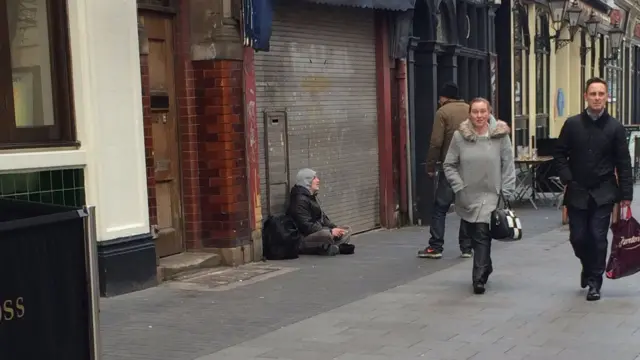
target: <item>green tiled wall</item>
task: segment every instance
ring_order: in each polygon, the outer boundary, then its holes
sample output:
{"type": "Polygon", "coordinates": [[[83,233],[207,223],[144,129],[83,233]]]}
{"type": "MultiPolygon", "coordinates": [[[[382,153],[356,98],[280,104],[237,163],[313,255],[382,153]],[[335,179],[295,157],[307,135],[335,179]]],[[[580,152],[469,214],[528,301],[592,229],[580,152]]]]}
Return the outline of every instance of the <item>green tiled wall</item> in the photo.
{"type": "Polygon", "coordinates": [[[62,170],[54,170],[25,173],[7,174],[0,174],[0,196],[3,197],[21,200],[43,203],[79,207],[85,205],[85,199],[84,178],[82,169],[66,169],[62,170]]]}

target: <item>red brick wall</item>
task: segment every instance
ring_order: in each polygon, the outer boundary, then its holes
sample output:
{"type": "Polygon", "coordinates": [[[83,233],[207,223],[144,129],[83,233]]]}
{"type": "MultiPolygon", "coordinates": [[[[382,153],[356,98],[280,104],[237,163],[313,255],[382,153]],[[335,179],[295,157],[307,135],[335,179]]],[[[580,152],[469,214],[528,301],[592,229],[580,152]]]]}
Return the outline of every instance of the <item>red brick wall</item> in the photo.
{"type": "Polygon", "coordinates": [[[180,8],[176,20],[176,29],[174,50],[176,54],[176,79],[181,150],[182,188],[183,197],[182,201],[183,209],[186,249],[191,250],[202,249],[202,236],[198,156],[198,122],[195,101],[195,86],[194,73],[190,56],[189,17],[189,1],[181,1],[180,8]]]}
{"type": "MultiPolygon", "coordinates": [[[[189,0],[181,0],[176,18],[174,51],[176,56],[175,73],[181,156],[181,179],[186,249],[195,250],[206,248],[225,248],[248,244],[250,240],[249,207],[246,175],[244,113],[242,85],[242,61],[219,60],[191,61],[191,48],[189,22],[190,4],[189,0]]],[[[154,174],[153,167],[148,69],[146,56],[141,56],[141,70],[143,82],[144,125],[150,216],[152,224],[157,224],[154,174]]]]}
{"type": "Polygon", "coordinates": [[[145,151],[146,169],[148,197],[148,201],[150,224],[153,225],[157,224],[156,196],[155,191],[155,178],[153,152],[152,131],[149,88],[149,78],[148,55],[140,55],[141,70],[142,92],[143,118],[143,124],[145,151]]]}
{"type": "Polygon", "coordinates": [[[248,244],[250,239],[249,206],[246,176],[246,148],[243,116],[242,61],[224,60],[193,61],[196,99],[196,112],[198,116],[199,160],[200,189],[201,233],[202,245],[206,248],[225,248],[248,244]]]}

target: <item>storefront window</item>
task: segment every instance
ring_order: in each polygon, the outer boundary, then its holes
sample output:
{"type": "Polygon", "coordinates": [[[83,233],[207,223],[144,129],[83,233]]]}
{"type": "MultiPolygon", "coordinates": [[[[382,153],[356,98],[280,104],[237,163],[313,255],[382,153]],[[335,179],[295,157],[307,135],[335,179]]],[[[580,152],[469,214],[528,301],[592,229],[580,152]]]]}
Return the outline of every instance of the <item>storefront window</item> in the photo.
{"type": "Polygon", "coordinates": [[[521,5],[517,5],[514,11],[514,65],[514,102],[515,106],[514,110],[515,114],[515,137],[514,141],[516,146],[525,146],[528,142],[529,125],[528,122],[528,84],[529,78],[528,57],[530,41],[526,23],[527,15],[527,11],[525,7],[521,5]]]}
{"type": "Polygon", "coordinates": [[[624,46],[624,54],[623,65],[624,73],[623,80],[624,78],[623,90],[624,98],[623,102],[624,114],[623,112],[624,120],[623,118],[625,124],[631,124],[631,119],[630,106],[631,108],[630,95],[631,91],[630,86],[631,73],[630,62],[630,53],[631,46],[624,46]]]}
{"type": "Polygon", "coordinates": [[[549,138],[549,119],[550,73],[549,69],[550,63],[550,46],[548,32],[549,26],[546,13],[539,11],[536,17],[536,30],[534,46],[536,68],[535,72],[536,82],[536,132],[535,130],[536,139],[549,138]]]}
{"type": "Polygon", "coordinates": [[[581,90],[579,95],[580,97],[579,102],[580,104],[584,103],[584,99],[583,95],[585,92],[585,83],[587,79],[586,71],[586,67],[587,45],[587,34],[585,31],[581,31],[581,41],[580,54],[581,60],[580,58],[581,63],[580,80],[580,88],[581,90]]]}
{"type": "Polygon", "coordinates": [[[29,147],[50,146],[54,144],[74,145],[75,136],[73,129],[73,119],[70,74],[66,1],[38,0],[23,1],[15,0],[0,1],[0,81],[3,90],[4,100],[0,109],[0,147],[29,147]]]}
{"type": "MultiPolygon", "coordinates": [[[[631,71],[632,75],[631,80],[631,91],[633,100],[631,104],[640,104],[640,47],[634,46],[631,48],[632,52],[631,71]]],[[[631,110],[632,118],[630,122],[634,124],[640,123],[640,107],[636,105],[637,106],[631,106],[631,110]]]]}
{"type": "MultiPolygon", "coordinates": [[[[625,123],[624,114],[624,100],[623,93],[624,85],[623,70],[622,66],[625,54],[624,47],[625,49],[624,42],[621,46],[616,58],[606,62],[605,67],[605,78],[608,84],[609,99],[608,102],[608,112],[620,121],[625,123]]],[[[611,58],[612,56],[609,40],[607,38],[605,50],[605,58],[611,58]]]]}

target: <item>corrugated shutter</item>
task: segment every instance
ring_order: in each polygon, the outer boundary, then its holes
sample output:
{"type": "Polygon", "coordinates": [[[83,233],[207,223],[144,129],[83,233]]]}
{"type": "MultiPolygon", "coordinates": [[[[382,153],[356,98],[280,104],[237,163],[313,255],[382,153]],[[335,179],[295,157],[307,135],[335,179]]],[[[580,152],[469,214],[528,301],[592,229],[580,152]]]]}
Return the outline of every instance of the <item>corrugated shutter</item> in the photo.
{"type": "MultiPolygon", "coordinates": [[[[269,158],[271,173],[275,167],[283,170],[282,154],[286,151],[281,146],[285,141],[288,145],[289,187],[294,184],[297,170],[307,167],[316,170],[321,180],[321,192],[319,199],[324,210],[335,223],[352,226],[355,232],[371,229],[379,225],[379,192],[374,21],[374,12],[369,9],[350,8],[288,2],[275,7],[270,51],[255,53],[257,101],[261,147],[260,171],[263,215],[267,216],[267,175],[265,158],[269,158]],[[265,114],[278,118],[279,123],[269,123],[268,132],[270,137],[265,151],[265,114]],[[284,119],[285,112],[288,131],[282,138],[276,134],[284,119]]],[[[284,187],[271,185],[271,208],[278,210],[284,205],[284,187]]],[[[271,174],[271,184],[277,175],[271,174]]]]}

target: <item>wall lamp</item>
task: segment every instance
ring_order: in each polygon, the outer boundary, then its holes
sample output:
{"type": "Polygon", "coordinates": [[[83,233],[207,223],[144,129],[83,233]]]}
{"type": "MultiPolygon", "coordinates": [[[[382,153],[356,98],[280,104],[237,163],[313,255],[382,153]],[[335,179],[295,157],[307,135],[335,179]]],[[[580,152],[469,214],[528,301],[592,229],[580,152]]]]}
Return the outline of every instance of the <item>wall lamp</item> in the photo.
{"type": "Polygon", "coordinates": [[[604,63],[611,61],[617,60],[620,47],[621,47],[623,38],[624,38],[625,32],[620,28],[619,24],[615,23],[612,29],[610,29],[609,33],[611,56],[606,58],[602,58],[601,61],[604,63]]]}
{"type": "Polygon", "coordinates": [[[589,18],[585,23],[588,34],[590,38],[590,42],[591,46],[581,47],[581,56],[585,56],[593,47],[594,40],[597,34],[600,22],[597,18],[593,12],[592,12],[589,18]]]}
{"type": "Polygon", "coordinates": [[[552,26],[556,33],[550,38],[555,41],[556,47],[556,51],[573,42],[575,35],[579,29],[579,21],[583,10],[578,5],[577,1],[567,0],[549,0],[549,10],[551,14],[552,22],[552,26]],[[569,34],[569,39],[560,39],[561,33],[565,26],[568,26],[569,34]]]}

